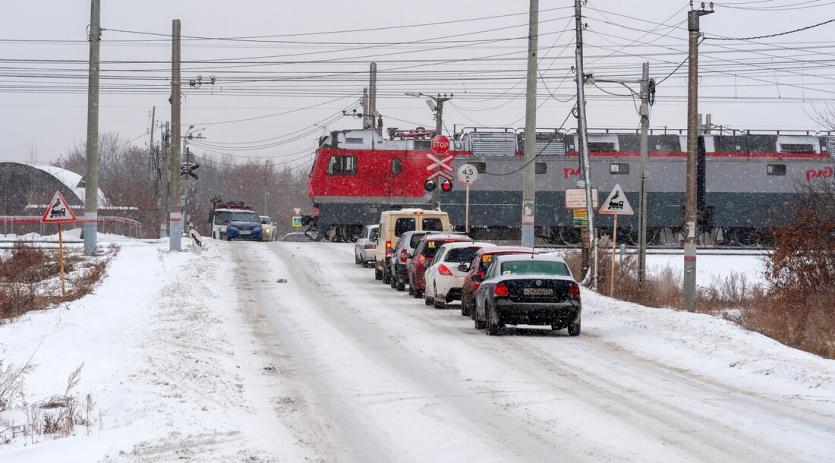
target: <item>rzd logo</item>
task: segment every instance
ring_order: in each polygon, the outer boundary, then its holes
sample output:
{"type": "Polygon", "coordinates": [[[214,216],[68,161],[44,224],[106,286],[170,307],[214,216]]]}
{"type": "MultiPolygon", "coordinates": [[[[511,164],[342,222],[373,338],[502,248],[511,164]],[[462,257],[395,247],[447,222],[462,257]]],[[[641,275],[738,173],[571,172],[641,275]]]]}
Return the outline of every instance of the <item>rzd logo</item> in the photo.
{"type": "Polygon", "coordinates": [[[818,170],[814,169],[807,169],[805,172],[805,177],[808,182],[815,178],[833,178],[833,167],[827,167],[818,170]]]}
{"type": "Polygon", "coordinates": [[[581,168],[563,168],[563,171],[564,179],[567,179],[571,177],[578,176],[579,176],[581,172],[581,168]]]}

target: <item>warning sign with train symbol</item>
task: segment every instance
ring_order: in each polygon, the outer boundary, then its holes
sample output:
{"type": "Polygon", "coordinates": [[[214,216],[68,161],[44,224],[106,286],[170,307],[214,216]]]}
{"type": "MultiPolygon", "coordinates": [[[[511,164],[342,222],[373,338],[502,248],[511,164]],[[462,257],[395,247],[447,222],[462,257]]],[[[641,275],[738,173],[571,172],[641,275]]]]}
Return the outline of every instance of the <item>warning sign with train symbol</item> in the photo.
{"type": "Polygon", "coordinates": [[[47,208],[42,218],[42,222],[60,222],[75,222],[77,219],[71,208],[63,196],[59,191],[56,191],[47,208]]]}
{"type": "Polygon", "coordinates": [[[612,215],[633,215],[634,212],[627,198],[620,185],[617,183],[599,210],[599,214],[612,215]]]}

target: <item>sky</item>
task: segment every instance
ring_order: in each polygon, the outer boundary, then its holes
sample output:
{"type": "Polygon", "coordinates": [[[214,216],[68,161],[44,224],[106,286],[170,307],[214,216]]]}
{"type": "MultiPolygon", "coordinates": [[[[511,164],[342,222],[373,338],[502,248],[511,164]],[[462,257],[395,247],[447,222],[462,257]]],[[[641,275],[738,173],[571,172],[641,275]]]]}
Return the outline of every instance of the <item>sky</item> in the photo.
{"type": "MultiPolygon", "coordinates": [[[[149,145],[152,107],[156,107],[156,125],[170,119],[170,35],[172,18],[183,21],[183,127],[194,126],[206,138],[193,142],[193,151],[224,163],[253,159],[304,170],[310,161],[317,137],[326,131],[360,127],[360,120],[340,114],[355,109],[366,84],[369,61],[378,62],[378,109],[387,128],[434,127],[432,114],[422,99],[406,96],[404,92],[449,93],[455,95],[445,109],[444,126],[450,132],[468,126],[523,127],[528,2],[503,0],[398,2],[325,0],[301,2],[267,0],[227,1],[158,0],[130,1],[102,0],[102,82],[100,131],[118,134],[125,144],[149,145]],[[188,86],[200,76],[202,85],[188,86]]],[[[712,114],[714,124],[740,129],[821,129],[814,115],[835,100],[835,52],[835,22],[792,34],[753,40],[713,40],[767,35],[801,28],[835,18],[834,0],[736,0],[715,3],[716,13],[701,18],[706,39],[700,46],[700,112],[712,114]]],[[[6,2],[0,22],[0,161],[48,163],[85,141],[89,0],[6,2]]],[[[686,127],[686,64],[675,70],[687,55],[686,0],[590,0],[584,10],[585,71],[600,79],[639,79],[642,61],[650,61],[650,75],[659,82],[651,119],[652,127],[686,127]]],[[[577,120],[569,116],[575,91],[573,1],[540,1],[539,73],[537,127],[575,129],[577,120]]],[[[618,84],[587,85],[589,127],[635,129],[639,120],[630,90],[618,84]]]]}

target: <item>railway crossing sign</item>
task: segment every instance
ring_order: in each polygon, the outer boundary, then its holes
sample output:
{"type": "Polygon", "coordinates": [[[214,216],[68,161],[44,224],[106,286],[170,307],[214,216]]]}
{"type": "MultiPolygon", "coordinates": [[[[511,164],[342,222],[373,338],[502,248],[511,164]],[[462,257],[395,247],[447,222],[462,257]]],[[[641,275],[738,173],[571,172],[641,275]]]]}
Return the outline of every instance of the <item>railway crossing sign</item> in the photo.
{"type": "Polygon", "coordinates": [[[634,212],[627,198],[620,185],[617,183],[599,210],[599,214],[610,215],[634,215],[634,212]]]}
{"type": "Polygon", "coordinates": [[[453,169],[450,163],[453,159],[455,157],[451,155],[440,158],[431,153],[427,153],[426,155],[429,160],[433,162],[425,168],[427,171],[431,171],[437,168],[448,171],[449,172],[453,172],[453,169]]]}
{"type": "Polygon", "coordinates": [[[432,180],[439,177],[442,177],[450,181],[454,180],[451,174],[441,170],[430,173],[427,177],[427,180],[432,180]]]}
{"type": "Polygon", "coordinates": [[[43,215],[42,222],[52,223],[75,222],[77,219],[71,208],[63,196],[60,191],[56,191],[46,210],[43,215]]]}
{"type": "Polygon", "coordinates": [[[434,153],[439,154],[444,154],[448,152],[450,147],[450,143],[449,138],[442,134],[438,134],[432,138],[431,143],[431,148],[434,153]]]}

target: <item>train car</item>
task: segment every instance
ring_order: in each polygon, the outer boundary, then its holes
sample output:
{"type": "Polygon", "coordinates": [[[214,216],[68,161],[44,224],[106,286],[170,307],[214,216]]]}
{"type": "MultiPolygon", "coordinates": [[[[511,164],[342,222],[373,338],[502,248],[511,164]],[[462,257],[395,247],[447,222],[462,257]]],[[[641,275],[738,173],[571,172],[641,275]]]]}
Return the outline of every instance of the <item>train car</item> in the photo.
{"type": "MultiPolygon", "coordinates": [[[[711,244],[755,244],[764,240],[785,215],[786,206],[800,185],[817,181],[832,181],[835,138],[829,133],[759,133],[720,130],[700,135],[698,165],[700,239],[711,244]]],[[[390,131],[388,140],[378,131],[370,129],[335,132],[322,141],[310,178],[309,194],[320,215],[313,218],[321,235],[348,240],[363,224],[376,222],[381,211],[401,207],[430,207],[430,195],[424,190],[431,132],[390,131]]],[[[518,238],[521,209],[524,131],[507,128],[466,128],[454,135],[453,167],[466,163],[474,164],[481,174],[470,190],[470,231],[478,238],[518,238]]],[[[536,130],[536,235],[556,244],[577,244],[580,235],[572,224],[571,211],[564,208],[564,189],[576,188],[581,172],[576,133],[552,129],[536,130]]],[[[648,138],[648,238],[650,242],[678,244],[683,218],[686,153],[686,133],[682,131],[653,130],[648,138]]],[[[603,199],[617,183],[621,185],[631,203],[637,207],[640,176],[639,134],[633,130],[591,130],[589,138],[591,180],[603,199]]],[[[464,224],[464,191],[460,186],[439,195],[440,206],[458,227],[464,224]]],[[[630,241],[637,242],[637,216],[620,218],[619,231],[630,241]]],[[[612,218],[597,216],[596,223],[607,234],[612,218]]]]}

